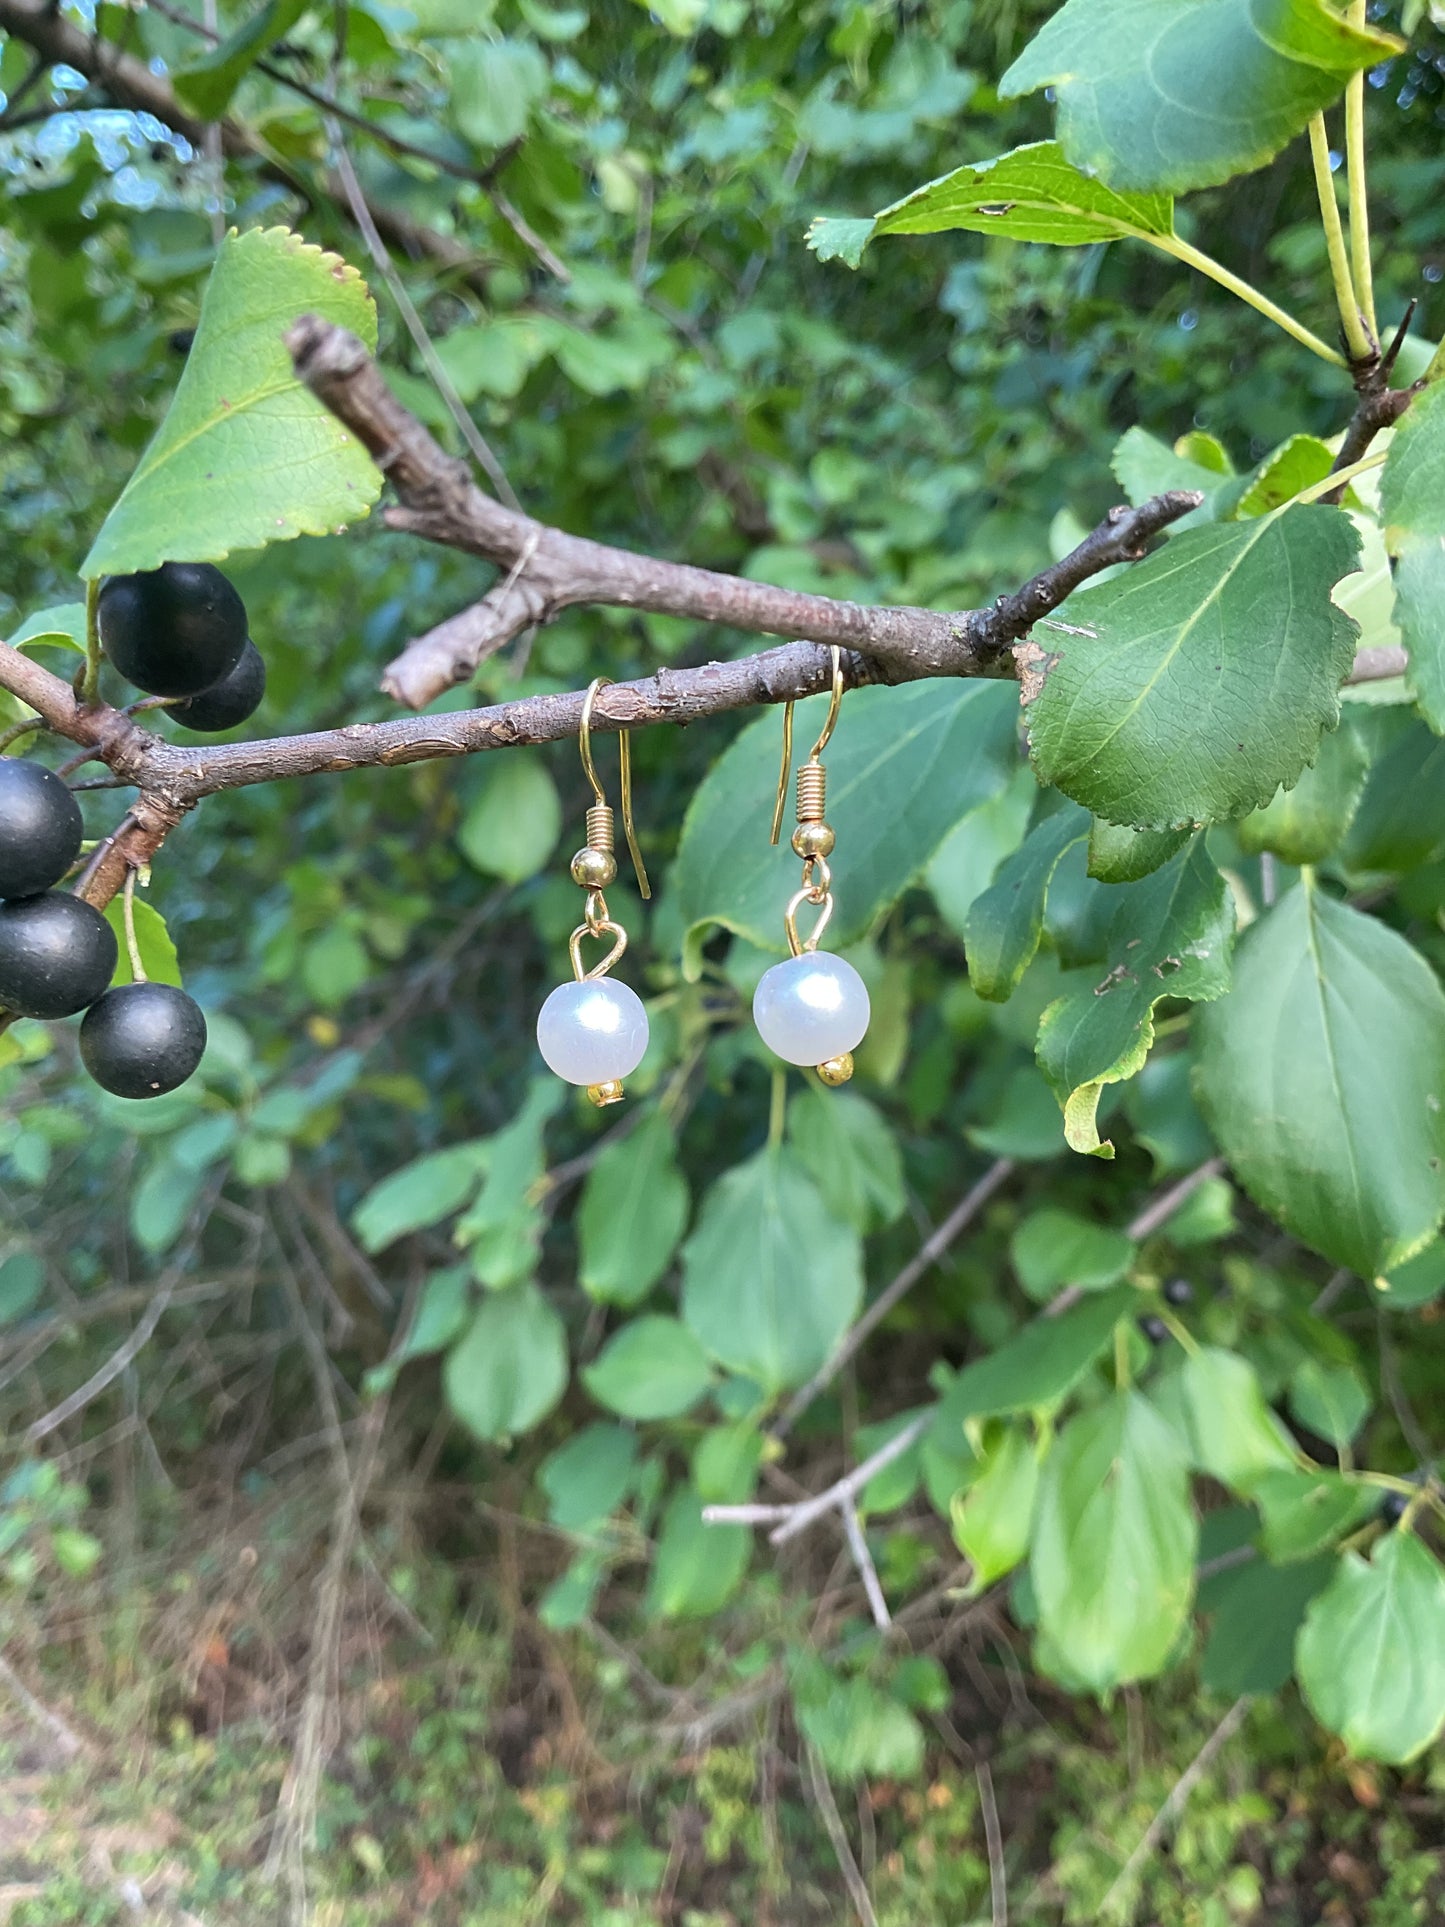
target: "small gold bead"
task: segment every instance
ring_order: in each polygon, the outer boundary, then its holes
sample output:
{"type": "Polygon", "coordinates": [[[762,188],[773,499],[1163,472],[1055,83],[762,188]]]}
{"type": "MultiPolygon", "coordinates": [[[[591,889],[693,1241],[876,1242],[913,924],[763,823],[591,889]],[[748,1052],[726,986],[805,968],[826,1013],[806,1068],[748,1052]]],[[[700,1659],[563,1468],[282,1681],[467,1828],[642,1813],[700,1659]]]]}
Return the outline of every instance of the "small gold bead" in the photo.
{"type": "Polygon", "coordinates": [[[578,851],[572,858],[570,868],[573,881],[583,888],[600,889],[610,885],[617,877],[617,866],[615,856],[608,852],[589,846],[578,851]]]}
{"type": "Polygon", "coordinates": [[[588,1086],[586,1093],[589,1102],[599,1109],[621,1101],[624,1096],[623,1083],[619,1080],[610,1080],[605,1082],[588,1086]]]}
{"type": "Polygon", "coordinates": [[[827,1060],[816,1067],[821,1080],[829,1087],[838,1087],[850,1080],[854,1073],[854,1061],[851,1053],[844,1053],[827,1060]]]}
{"type": "Polygon", "coordinates": [[[797,855],[805,860],[820,857],[825,858],[833,852],[836,840],[834,830],[824,822],[806,822],[799,825],[792,835],[792,848],[797,855]]]}

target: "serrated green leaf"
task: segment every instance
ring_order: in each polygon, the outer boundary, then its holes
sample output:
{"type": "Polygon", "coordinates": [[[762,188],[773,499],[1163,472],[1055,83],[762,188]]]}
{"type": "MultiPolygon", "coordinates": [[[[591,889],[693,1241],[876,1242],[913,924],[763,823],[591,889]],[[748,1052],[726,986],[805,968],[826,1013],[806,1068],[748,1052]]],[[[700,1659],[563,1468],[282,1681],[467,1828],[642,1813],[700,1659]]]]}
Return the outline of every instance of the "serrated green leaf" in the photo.
{"type": "Polygon", "coordinates": [[[1351,26],[1324,0],[1129,0],[1067,0],[1008,69],[998,87],[1002,98],[1015,98],[1047,87],[1057,89],[1060,143],[1072,163],[1123,189],[1189,191],[1262,166],[1343,91],[1348,77],[1399,52],[1403,43],[1384,31],[1351,26]]]}
{"type": "Polygon", "coordinates": [[[1354,659],[1356,627],[1331,601],[1330,588],[1357,564],[1360,538],[1350,519],[1339,510],[1305,505],[1246,523],[1213,524],[1186,531],[1123,575],[1070,597],[1059,617],[1037,623],[1022,687],[1032,755],[1039,775],[1109,822],[1162,830],[1228,818],[1266,804],[1279,785],[1294,783],[1339,715],[1338,691],[1354,659]]]}
{"type": "Polygon", "coordinates": [[[1110,884],[1137,882],[1154,873],[1180,851],[1192,833],[1188,830],[1138,830],[1093,818],[1089,832],[1087,873],[1090,878],[1110,884]]]}
{"type": "Polygon", "coordinates": [[[640,1303],[666,1271],[686,1227],[690,1204],[688,1184],[676,1164],[676,1149],[671,1126],[662,1114],[654,1110],[628,1135],[605,1149],[589,1174],[576,1218],[580,1257],[579,1282],[593,1299],[626,1307],[640,1303]]]}
{"type": "Polygon", "coordinates": [[[1359,735],[1347,718],[1337,730],[1323,736],[1315,763],[1305,770],[1292,790],[1280,790],[1266,807],[1240,820],[1235,830],[1242,849],[1253,854],[1267,850],[1296,865],[1315,863],[1332,853],[1347,835],[1364,791],[1369,764],[1367,752],[1359,735]]]}
{"type": "Polygon", "coordinates": [[[1085,841],[1089,833],[1088,813],[1067,804],[1036,824],[1019,848],[1000,865],[992,885],[975,900],[965,922],[965,942],[970,982],[978,995],[990,1001],[1005,1001],[1015,990],[1036,953],[1043,930],[1050,887],[1064,858],[1085,841]]]}
{"type": "Polygon", "coordinates": [[[595,1361],[581,1372],[583,1380],[594,1399],[620,1416],[639,1421],[677,1417],[690,1409],[707,1390],[712,1376],[707,1357],[694,1334],[676,1318],[654,1314],[630,1321],[612,1335],[595,1361]]]}
{"type": "Polygon", "coordinates": [[[1023,766],[1003,789],[963,816],[941,843],[928,867],[925,880],[945,922],[958,937],[965,937],[968,913],[979,896],[991,885],[1002,862],[1019,848],[1027,832],[1030,814],[1038,798],[1038,789],[1030,770],[1023,766]]]}
{"type": "Polygon", "coordinates": [[[790,1151],[768,1148],[721,1176],[702,1202],[698,1223],[683,1251],[682,1317],[713,1359],[773,1393],[802,1383],[824,1363],[849,1326],[861,1302],[863,1283],[860,1242],[856,1231],[833,1216],[810,1176],[790,1151]]]}
{"type": "Polygon", "coordinates": [[[1237,947],[1232,990],[1198,1015],[1197,1092],[1207,1120],[1237,1179],[1260,1207],[1309,1247],[1369,1278],[1400,1263],[1435,1233],[1445,1209],[1445,996],[1427,962],[1399,935],[1377,920],[1329,898],[1306,879],[1253,926],[1237,947]]]}
{"type": "Polygon", "coordinates": [[[1380,484],[1380,504],[1387,549],[1395,561],[1395,616],[1409,655],[1408,682],[1424,715],[1436,731],[1445,734],[1445,382],[1436,381],[1418,395],[1395,430],[1380,484]]]}
{"type": "Polygon", "coordinates": [[[1445,1574],[1431,1552],[1411,1533],[1395,1530],[1379,1541],[1368,1564],[1355,1553],[1344,1553],[1330,1585],[1312,1601],[1297,1643],[1297,1668],[1304,1695],[1320,1721],[1357,1755],[1403,1764],[1425,1750],[1445,1727],[1445,1574]]]}
{"type": "Polygon", "coordinates": [[[68,646],[84,655],[87,647],[86,607],[83,601],[49,606],[34,613],[19,626],[9,639],[11,646],[18,649],[40,645],[68,646]]]}
{"type": "MultiPolygon", "coordinates": [[[[182,979],[176,949],[161,914],[137,896],[132,906],[136,943],[145,975],[152,982],[181,987],[182,979]]],[[[134,979],[127,941],[123,901],[118,896],[108,904],[104,914],[116,935],[118,948],[117,964],[111,981],[113,985],[130,984],[134,979]]]]}
{"type": "Polygon", "coordinates": [[[1212,438],[1194,435],[1180,438],[1172,447],[1136,424],[1126,431],[1115,446],[1109,465],[1131,505],[1138,506],[1155,495],[1176,489],[1198,490],[1206,497],[1201,505],[1172,525],[1176,533],[1191,526],[1219,519],[1221,506],[1234,498],[1244,483],[1234,475],[1225,449],[1212,438]]]}
{"type": "Polygon", "coordinates": [[[1322,480],[1331,472],[1335,456],[1327,444],[1316,436],[1297,433],[1275,449],[1257,466],[1232,511],[1235,518],[1246,519],[1260,516],[1283,506],[1305,489],[1322,480]]]}
{"type": "Polygon", "coordinates": [[[1079,1680],[1096,1692],[1157,1674],[1163,1668],[1186,1621],[1193,1593],[1197,1527],[1189,1496],[1185,1460],[1171,1430],[1139,1392],[1125,1391],[1072,1419],[1057,1440],[1043,1470],[1029,1570],[1038,1602],[1041,1632],[1079,1680]]]}
{"type": "Polygon", "coordinates": [[[169,411],[99,533],[81,571],[86,579],[156,568],[166,560],[221,561],[237,549],[251,549],[304,534],[326,534],[365,516],[381,489],[382,476],[355,438],[297,379],[283,338],[289,325],[308,311],[349,329],[375,348],[376,310],[357,271],[282,228],[227,235],[206,289],[196,336],[169,411]]]}
{"type": "MultiPolygon", "coordinates": [[[[1005,684],[960,680],[956,685],[916,684],[861,689],[849,695],[846,723],[829,746],[828,818],[838,837],[832,863],[836,910],[827,941],[841,949],[864,935],[928,862],[954,823],[986,798],[1000,791],[1018,769],[1014,717],[1005,684]]],[[[745,728],[704,779],[687,812],[675,870],[687,970],[696,977],[709,925],[717,922],[769,950],[785,948],[781,909],[797,886],[798,861],[786,844],[772,849],[766,840],[779,753],[778,718],[764,715],[745,728]]],[[[796,725],[798,742],[810,743],[822,723],[827,701],[820,697],[799,705],[796,725]]]]}
{"type": "Polygon", "coordinates": [[[1154,1039],[1153,1010],[1162,997],[1202,1002],[1221,996],[1228,986],[1234,923],[1233,900],[1198,836],[1188,850],[1141,883],[1117,886],[1119,899],[1109,925],[1102,973],[1049,1005],[1039,1022],[1037,1058],[1064,1110],[1066,1138],[1075,1151],[1112,1156],[1112,1147],[1098,1137],[1097,1108],[1102,1087],[1134,1075],[1141,1068],[1154,1039]]]}
{"type": "Polygon", "coordinates": [[[486,1295],[465,1333],[447,1355],[443,1377],[448,1404],[457,1418],[479,1439],[493,1443],[530,1431],[553,1409],[565,1390],[568,1370],[566,1336],[560,1317],[533,1283],[527,1282],[486,1295]]]}
{"type": "Polygon", "coordinates": [[[1367,747],[1375,750],[1359,802],[1338,856],[1349,872],[1408,871],[1437,860],[1445,849],[1445,742],[1418,720],[1397,711],[1368,717],[1370,729],[1367,747]]]}

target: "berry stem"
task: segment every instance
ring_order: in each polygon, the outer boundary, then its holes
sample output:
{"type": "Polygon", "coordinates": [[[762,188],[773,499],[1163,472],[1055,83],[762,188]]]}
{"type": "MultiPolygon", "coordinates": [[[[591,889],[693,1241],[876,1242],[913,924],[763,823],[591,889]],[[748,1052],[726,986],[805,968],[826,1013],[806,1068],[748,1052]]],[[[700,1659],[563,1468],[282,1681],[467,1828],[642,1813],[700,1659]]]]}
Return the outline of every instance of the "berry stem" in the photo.
{"type": "Polygon", "coordinates": [[[135,925],[134,906],[134,895],[137,873],[133,866],[127,869],[123,892],[123,913],[125,937],[133,981],[138,984],[146,983],[148,979],[141,957],[135,925]]]}
{"type": "Polygon", "coordinates": [[[96,579],[86,584],[86,662],[81,689],[81,701],[89,707],[98,701],[101,652],[98,613],[100,585],[96,579]]]}
{"type": "Polygon", "coordinates": [[[28,734],[46,727],[44,718],[38,717],[24,719],[13,724],[0,733],[0,753],[4,753],[13,744],[28,734]]]}

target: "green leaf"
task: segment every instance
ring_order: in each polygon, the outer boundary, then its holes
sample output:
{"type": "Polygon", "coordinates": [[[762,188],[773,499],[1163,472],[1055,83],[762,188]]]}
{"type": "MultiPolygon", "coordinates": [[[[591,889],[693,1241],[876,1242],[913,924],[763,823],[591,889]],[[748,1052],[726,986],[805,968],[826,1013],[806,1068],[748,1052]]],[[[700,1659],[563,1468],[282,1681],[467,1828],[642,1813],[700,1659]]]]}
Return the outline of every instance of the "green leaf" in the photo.
{"type": "Polygon", "coordinates": [[[1009,1415],[1058,1405],[1081,1381],[1112,1337],[1117,1322],[1137,1310],[1140,1295],[1131,1287],[1123,1286],[1092,1295],[1057,1317],[1039,1316],[990,1354],[963,1367],[940,1403],[934,1429],[949,1432],[971,1418],[1009,1415]]]}
{"type": "Polygon", "coordinates": [[[471,1250],[473,1273],[492,1289],[506,1289],[533,1272],[544,1224],[540,1200],[546,1163],[545,1126],[567,1100],[568,1087],[553,1076],[539,1076],[531,1083],[522,1106],[511,1122],[487,1141],[484,1179],[479,1195],[455,1228],[455,1243],[471,1250]]]}
{"type": "Polygon", "coordinates": [[[1332,1582],[1310,1605],[1297,1645],[1297,1667],[1304,1695],[1323,1725],[1341,1737],[1352,1753],[1402,1765],[1427,1749],[1445,1725],[1445,1573],[1429,1550],[1411,1533],[1395,1529],[1379,1541],[1368,1564],[1355,1553],[1343,1554],[1332,1582]]]}
{"type": "Polygon", "coordinates": [[[1262,1209],[1313,1250],[1370,1278],[1399,1264],[1435,1234],[1445,1205],[1445,997],[1430,967],[1403,938],[1375,919],[1332,900],[1306,880],[1249,929],[1237,950],[1232,991],[1199,1015],[1197,1090],[1202,1109],[1238,1181],[1262,1209]]]}
{"type": "Polygon", "coordinates": [[[386,1390],[394,1383],[401,1365],[417,1358],[431,1356],[448,1348],[460,1335],[467,1323],[471,1305],[471,1282],[466,1266],[454,1265],[431,1272],[423,1288],[412,1322],[400,1346],[372,1373],[367,1373],[367,1390],[386,1390]]]}
{"type": "Polygon", "coordinates": [[[1029,818],[1039,792],[1029,768],[1022,766],[1004,788],[963,816],[941,843],[928,867],[925,880],[945,922],[960,939],[966,935],[967,917],[974,902],[992,883],[1001,863],[1018,849],[1028,829],[1029,818]]]}
{"type": "Polygon", "coordinates": [[[1346,720],[1337,730],[1322,737],[1315,765],[1305,770],[1292,790],[1280,790],[1266,807],[1243,818],[1235,828],[1241,847],[1252,854],[1267,850],[1296,865],[1315,863],[1332,853],[1347,834],[1365,788],[1369,757],[1358,733],[1346,720]]]}
{"type": "Polygon", "coordinates": [[[806,238],[821,260],[840,259],[856,269],[868,240],[890,234],[917,234],[960,230],[1057,245],[1084,245],[1126,237],[1145,238],[1173,233],[1173,206],[1169,195],[1122,195],[1069,163],[1056,141],[1027,145],[999,157],[969,164],[923,186],[878,213],[871,223],[823,218],[812,224],[806,238]]]}
{"type": "Polygon", "coordinates": [[[1277,1563],[1306,1559],[1330,1547],[1373,1512],[1378,1505],[1378,1490],[1336,1472],[1308,1469],[1281,1469],[1266,1472],[1253,1480],[1249,1496],[1262,1517],[1261,1544],[1266,1555],[1277,1563]]]}
{"type": "Polygon", "coordinates": [[[1103,1086],[1129,1078],[1141,1068],[1154,1039],[1153,1011],[1160,998],[1206,1002],[1222,995],[1228,985],[1234,922],[1233,900],[1199,836],[1188,850],[1139,884],[1118,886],[1118,900],[1108,926],[1104,971],[1050,1004],[1041,1018],[1037,1044],[1038,1061],[1063,1107],[1066,1139],[1076,1151],[1113,1156],[1112,1146],[1098,1137],[1097,1108],[1103,1086]]]}
{"type": "Polygon", "coordinates": [[[1128,429],[1116,444],[1111,457],[1111,469],[1130,503],[1137,507],[1154,495],[1177,489],[1197,490],[1206,497],[1202,505],[1172,525],[1176,531],[1220,518],[1219,509],[1244,486],[1234,474],[1225,449],[1210,437],[1190,433],[1171,446],[1137,425],[1128,429]]]}
{"type": "Polygon", "coordinates": [[[553,777],[538,754],[524,750],[485,760],[488,764],[456,833],[461,851],[476,870],[516,885],[541,872],[555,849],[562,829],[561,807],[553,777]]]}
{"type": "Polygon", "coordinates": [[[206,1171],[189,1171],[163,1154],[150,1163],[130,1198],[129,1221],[133,1236],[147,1253],[155,1257],[170,1249],[185,1227],[206,1178],[206,1171]]]}
{"type": "Polygon", "coordinates": [[[1227,1569],[1202,1582],[1199,1605],[1214,1618],[1201,1658],[1200,1681],[1205,1690],[1233,1697],[1276,1692],[1287,1683],[1293,1672],[1296,1637],[1308,1606],[1329,1580],[1333,1561],[1318,1558],[1280,1568],[1260,1559],[1227,1569]]]}
{"type": "Polygon", "coordinates": [[[1047,1161],[1066,1151],[1059,1108],[1045,1079],[1033,1064],[1014,1071],[986,1122],[967,1126],[964,1133],[972,1145],[993,1155],[1029,1161],[1047,1161]]]}
{"type": "Polygon", "coordinates": [[[86,579],[155,568],[167,560],[221,561],[231,553],[304,534],[327,534],[364,516],[380,491],[382,476],[351,433],[297,380],[284,342],[286,328],[308,311],[351,330],[375,348],[375,309],[359,274],[340,260],[280,227],[227,236],[205,292],[196,336],[169,411],[99,533],[81,571],[86,579]]]}
{"type": "Polygon", "coordinates": [[[672,1129],[665,1117],[655,1109],[643,1118],[633,1131],[602,1151],[584,1186],[576,1221],[580,1255],[579,1280],[584,1290],[597,1301],[629,1307],[641,1302],[667,1270],[686,1227],[690,1204],[687,1182],[677,1167],[672,1129]]]}
{"type": "Polygon", "coordinates": [[[49,606],[36,612],[26,619],[9,639],[12,647],[19,649],[39,645],[55,645],[71,647],[84,655],[87,647],[87,625],[85,604],[80,602],[49,606]]]}
{"type": "Polygon", "coordinates": [[[581,1532],[601,1525],[622,1503],[631,1482],[637,1455],[637,1435],[621,1426],[598,1422],[581,1428],[544,1460],[538,1471],[538,1482],[548,1501],[550,1522],[564,1530],[581,1532]]]}
{"type": "Polygon", "coordinates": [[[816,1183],[828,1208],[863,1234],[894,1222],[903,1214],[906,1204],[901,1156],[895,1134],[877,1107],[856,1093],[827,1091],[806,1087],[789,1103],[787,1125],[789,1143],[816,1183]]]}
{"type": "Polygon", "coordinates": [[[1082,844],[1090,832],[1088,814],[1067,804],[1037,823],[1019,848],[1000,865],[993,884],[974,902],[966,921],[965,940],[970,982],[979,996],[990,1001],[1005,1001],[1015,990],[1036,953],[1042,933],[1050,886],[1065,855],[1082,844]]]}
{"type": "Polygon", "coordinates": [[[1028,1551],[1039,1480],[1039,1453],[1023,1427],[1004,1427],[994,1446],[985,1452],[982,1473],[952,1507],[952,1530],[957,1547],[972,1564],[969,1592],[979,1592],[1016,1567],[1028,1551]]]}
{"type": "Polygon", "coordinates": [[[793,1152],[766,1148],[716,1181],[704,1200],[697,1225],[683,1252],[682,1316],[712,1358],[772,1393],[803,1383],[825,1362],[859,1310],[863,1286],[860,1240],[854,1228],[837,1220],[793,1152]]]}
{"type": "Polygon", "coordinates": [[[689,1329],[672,1316],[653,1315],[632,1320],[613,1334],[595,1361],[580,1374],[593,1397],[616,1414],[636,1421],[677,1417],[689,1410],[708,1389],[712,1375],[704,1350],[689,1329]]]}
{"type": "Polygon", "coordinates": [[[391,1173],[371,1189],[352,1213],[352,1227],[366,1252],[379,1252],[401,1237],[436,1224],[460,1210],[474,1193],[486,1166],[485,1140],[472,1140],[419,1158],[391,1173]]]}
{"type": "Polygon", "coordinates": [[[1193,1170],[1212,1155],[1215,1148],[1195,1104],[1191,1083],[1192,1061],[1186,1053],[1178,1051],[1168,1054],[1154,1052],[1128,1088],[1123,1102],[1137,1140],[1154,1158],[1156,1177],[1193,1170]]]}
{"type": "Polygon", "coordinates": [[[1076,1678],[1097,1693],[1162,1671],[1188,1618],[1193,1589],[1198,1527],[1190,1504],[1185,1459],[1170,1428],[1141,1394],[1124,1390],[1103,1404],[1073,1418],[1057,1440],[1043,1470],[1030,1566],[1042,1633],[1076,1678]]]}
{"type": "Polygon", "coordinates": [[[701,1501],[694,1491],[685,1487],[675,1491],[665,1510],[647,1590],[647,1610],[653,1618],[683,1619],[706,1618],[719,1611],[736,1592],[746,1572],[750,1555],[750,1535],[745,1528],[733,1525],[709,1525],[703,1522],[701,1501]]]}
{"type": "MultiPolygon", "coordinates": [[[[945,686],[924,683],[861,689],[849,695],[847,723],[829,747],[828,817],[838,836],[832,864],[837,907],[828,942],[839,949],[862,937],[924,867],[956,821],[1004,786],[1018,768],[1015,715],[1005,685],[966,680],[945,686]]],[[[766,838],[779,754],[777,718],[764,715],[748,726],[710,770],[688,808],[675,869],[688,975],[697,976],[708,925],[717,922],[767,949],[784,949],[782,909],[797,886],[798,862],[786,843],[771,849],[766,838]]],[[[809,744],[822,723],[827,701],[820,696],[798,706],[798,741],[809,744]]]]}
{"type": "Polygon", "coordinates": [[[1128,1269],[1136,1255],[1133,1243],[1124,1233],[1056,1207],[1043,1207],[1023,1219],[1010,1239],[1010,1258],[1025,1292],[1037,1302],[1045,1302],[1067,1285],[1095,1291],[1116,1282],[1128,1269]]]}
{"type": "Polygon", "coordinates": [[[566,1335],[560,1318],[534,1284],[527,1282],[487,1295],[466,1331],[447,1356],[443,1378],[448,1405],[457,1418],[479,1439],[501,1442],[532,1429],[555,1407],[566,1387],[568,1370],[566,1335]]]}
{"type": "Polygon", "coordinates": [[[1113,824],[1095,817],[1090,825],[1087,871],[1089,878],[1111,884],[1137,882],[1154,873],[1182,849],[1192,833],[1188,830],[1140,830],[1113,824]]]}
{"type": "MultiPolygon", "coordinates": [[[[176,949],[163,918],[151,905],[140,900],[138,895],[132,904],[137,948],[146,977],[153,982],[180,987],[182,981],[176,949]]],[[[107,906],[104,913],[117,938],[118,954],[116,967],[111,981],[113,985],[125,985],[134,981],[126,935],[124,905],[121,898],[115,897],[107,906]]]]}
{"type": "Polygon", "coordinates": [[[10,1252],[0,1263],[0,1327],[14,1323],[28,1314],[39,1301],[43,1293],[45,1281],[44,1265],[33,1252],[22,1249],[10,1252]]]}
{"type": "Polygon", "coordinates": [[[1330,589],[1359,561],[1359,533],[1342,510],[1302,505],[1246,523],[1209,524],[1178,534],[1161,550],[1117,577],[1071,596],[1059,618],[1040,621],[1026,655],[1022,697],[1036,772],[1108,822],[1167,830],[1236,816],[1267,803],[1279,785],[1294,783],[1339,715],[1338,691],[1353,661],[1357,628],[1331,601],[1330,589]]]}
{"type": "Polygon", "coordinates": [[[1416,397],[1394,432],[1380,487],[1380,504],[1387,549],[1395,561],[1395,615],[1409,655],[1408,681],[1424,715],[1436,731],[1445,733],[1445,383],[1436,381],[1416,397]]]}
{"type": "Polygon", "coordinates": [[[1179,1396],[1179,1413],[1193,1465],[1233,1490],[1250,1497],[1264,1475],[1293,1469],[1296,1457],[1286,1434],[1266,1403],[1254,1367],[1239,1354],[1210,1345],[1188,1355],[1174,1380],[1179,1396]]]}
{"type": "Polygon", "coordinates": [[[63,1573],[71,1577],[81,1577],[93,1569],[103,1555],[103,1545],[94,1535],[73,1527],[52,1528],[49,1536],[51,1554],[63,1573]]]}
{"type": "Polygon", "coordinates": [[[1407,871],[1437,859],[1445,850],[1445,744],[1424,724],[1399,712],[1384,716],[1372,716],[1371,742],[1377,747],[1355,815],[1340,852],[1340,861],[1352,873],[1375,871],[1407,871]]]}
{"type": "Polygon", "coordinates": [[[998,87],[1005,100],[1052,87],[1057,93],[1060,144],[1072,163],[1122,189],[1189,191],[1261,167],[1342,92],[1348,77],[1401,51],[1402,42],[1382,31],[1351,26],[1323,0],[1110,0],[1067,0],[1008,69],[998,87]]]}
{"type": "Polygon", "coordinates": [[[1311,434],[1295,434],[1279,446],[1259,464],[1233,509],[1234,518],[1246,519],[1263,515],[1283,506],[1305,489],[1324,479],[1333,469],[1334,455],[1326,443],[1311,434]]]}
{"type": "Polygon", "coordinates": [[[533,109],[546,93],[550,78],[547,61],[533,42],[509,38],[489,39],[472,33],[456,41],[447,49],[447,71],[451,82],[453,119],[459,132],[475,146],[489,152],[508,145],[526,134],[533,109]]]}
{"type": "Polygon", "coordinates": [[[239,84],[261,57],[299,22],[311,0],[270,0],[231,34],[202,56],[172,70],[172,85],[182,101],[204,120],[217,120],[225,113],[239,84]]]}
{"type": "Polygon", "coordinates": [[[705,1431],[694,1449],[691,1468],[694,1486],[703,1500],[712,1503],[742,1504],[751,1496],[766,1447],[764,1439],[752,1417],[705,1431]]]}
{"type": "Polygon", "coordinates": [[[801,1670],[794,1684],[794,1708],[799,1728],[818,1753],[831,1776],[850,1783],[869,1777],[906,1781],[915,1777],[923,1765],[926,1739],[920,1723],[906,1705],[863,1675],[843,1676],[819,1664],[801,1670]]]}
{"type": "Polygon", "coordinates": [[[1383,1292],[1382,1303],[1395,1310],[1410,1310],[1430,1303],[1445,1290],[1445,1240],[1438,1239],[1423,1250],[1376,1282],[1383,1292]]]}
{"type": "Polygon", "coordinates": [[[1290,1379],[1289,1398],[1290,1409],[1299,1424],[1340,1449],[1347,1448],[1358,1434],[1374,1403],[1370,1389],[1357,1369],[1350,1364],[1328,1365],[1312,1357],[1297,1366],[1290,1379]]]}

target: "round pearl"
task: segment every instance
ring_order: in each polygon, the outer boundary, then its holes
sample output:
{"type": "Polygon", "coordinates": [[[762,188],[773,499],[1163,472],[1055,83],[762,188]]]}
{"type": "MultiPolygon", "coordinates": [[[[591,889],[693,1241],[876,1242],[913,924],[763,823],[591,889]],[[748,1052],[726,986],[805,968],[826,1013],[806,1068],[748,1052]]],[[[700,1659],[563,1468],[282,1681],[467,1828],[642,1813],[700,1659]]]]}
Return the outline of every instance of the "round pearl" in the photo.
{"type": "Polygon", "coordinates": [[[553,990],[543,1006],[536,1026],[540,1053],[553,1073],[574,1085],[590,1086],[624,1078],[637,1068],[648,1046],[649,1026],[645,1008],[633,989],[607,977],[564,984],[553,990]]]}
{"type": "Polygon", "coordinates": [[[754,1022],[765,1043],[781,1059],[796,1066],[817,1065],[856,1049],[867,1031],[870,1014],[868,991],[855,967],[835,954],[818,950],[787,959],[766,971],[756,989],[753,1005],[754,1022]]]}

